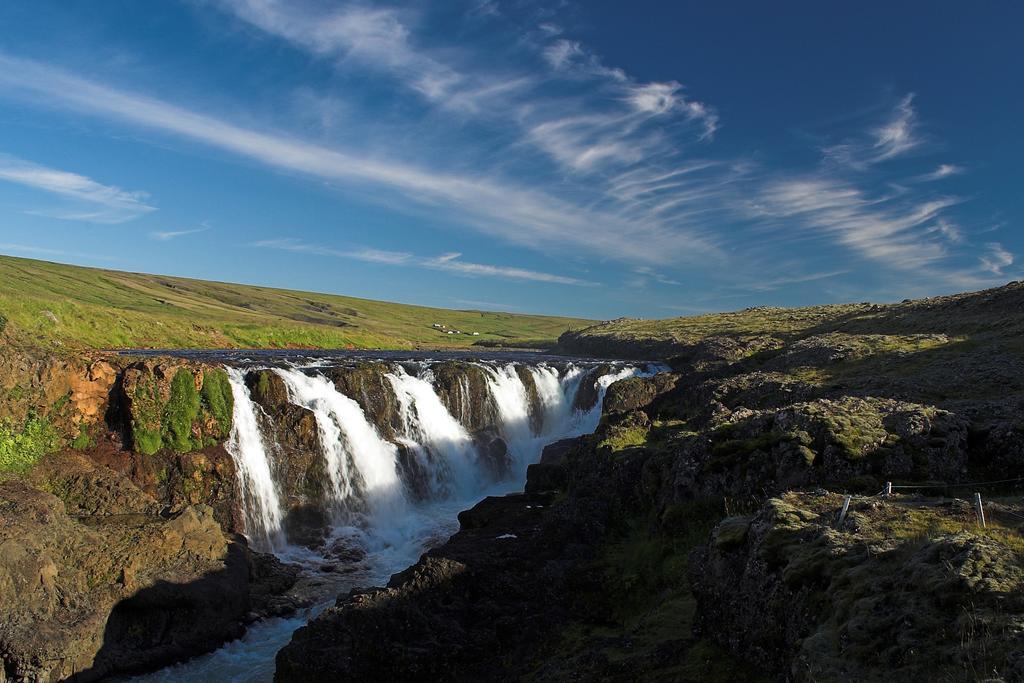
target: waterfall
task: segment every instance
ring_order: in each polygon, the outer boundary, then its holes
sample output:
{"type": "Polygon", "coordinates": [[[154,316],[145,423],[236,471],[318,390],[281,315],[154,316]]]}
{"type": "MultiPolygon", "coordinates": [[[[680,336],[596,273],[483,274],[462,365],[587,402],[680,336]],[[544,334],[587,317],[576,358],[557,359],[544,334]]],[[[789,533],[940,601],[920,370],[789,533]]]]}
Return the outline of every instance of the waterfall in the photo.
{"type": "MultiPolygon", "coordinates": [[[[403,442],[419,455],[421,464],[431,476],[431,493],[435,496],[468,495],[480,487],[480,475],[474,441],[464,426],[453,417],[443,403],[428,379],[432,377],[428,371],[421,377],[411,376],[400,366],[396,372],[385,375],[392,385],[399,404],[403,442]]],[[[468,385],[465,391],[466,404],[468,407],[468,385]]]]}
{"type": "MultiPolygon", "coordinates": [[[[474,365],[484,371],[495,423],[473,433],[459,419],[467,420],[479,407],[473,406],[467,377],[460,378],[455,388],[455,404],[450,411],[435,389],[429,363],[410,375],[401,364],[385,375],[394,394],[398,413],[390,422],[398,427],[391,441],[385,439],[357,402],[341,393],[330,379],[317,370],[273,369],[285,384],[291,402],[314,413],[328,482],[325,502],[337,525],[379,530],[386,526],[400,527],[412,511],[412,501],[471,500],[497,480],[522,481],[527,465],[536,460],[547,443],[593,431],[599,422],[604,394],[612,382],[641,373],[633,366],[619,366],[601,373],[569,363],[560,367],[543,363],[516,370],[516,365],[481,362],[474,365]],[[588,411],[573,410],[576,396],[585,382],[599,394],[596,405],[588,411]],[[536,387],[536,401],[531,401],[527,383],[536,387]],[[492,440],[499,434],[504,442],[492,440]]],[[[241,369],[228,368],[235,401],[233,427],[227,446],[236,463],[245,514],[246,530],[255,545],[271,550],[284,547],[282,493],[274,479],[273,448],[261,431],[262,409],[252,401],[241,369]]]]}
{"type": "Polygon", "coordinates": [[[540,435],[557,438],[574,432],[577,417],[572,409],[572,404],[583,377],[583,371],[570,363],[562,375],[557,368],[542,364],[528,368],[536,385],[543,412],[540,435]]]}
{"type": "Polygon", "coordinates": [[[525,467],[534,454],[535,439],[530,422],[530,402],[526,388],[516,370],[514,364],[495,367],[483,365],[488,374],[488,389],[497,410],[500,430],[520,472],[525,472],[525,467]]]}
{"type": "Polygon", "coordinates": [[[227,368],[233,399],[233,414],[232,429],[226,447],[234,461],[239,482],[245,518],[245,525],[248,537],[259,548],[269,550],[281,549],[285,542],[282,527],[283,515],[275,482],[273,478],[266,444],[263,438],[257,413],[258,407],[252,400],[244,379],[244,372],[235,368],[227,368]]]}
{"type": "Polygon", "coordinates": [[[336,512],[348,517],[339,521],[354,522],[353,515],[360,515],[372,526],[400,521],[407,503],[403,484],[398,474],[398,447],[383,439],[375,426],[369,423],[358,403],[339,392],[329,379],[321,375],[309,376],[299,370],[274,370],[286,384],[291,401],[314,412],[320,435],[327,472],[332,486],[332,502],[336,512]]]}

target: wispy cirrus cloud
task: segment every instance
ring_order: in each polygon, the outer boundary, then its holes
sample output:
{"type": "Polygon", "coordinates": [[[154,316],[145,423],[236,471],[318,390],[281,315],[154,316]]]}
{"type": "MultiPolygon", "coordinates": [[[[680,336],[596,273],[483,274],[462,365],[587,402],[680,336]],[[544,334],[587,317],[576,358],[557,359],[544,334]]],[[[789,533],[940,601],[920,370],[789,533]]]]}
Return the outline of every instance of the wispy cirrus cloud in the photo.
{"type": "Polygon", "coordinates": [[[39,63],[0,55],[0,85],[51,106],[58,104],[82,112],[172,134],[281,169],[330,180],[378,185],[401,191],[413,201],[444,205],[458,221],[478,231],[533,248],[570,247],[627,261],[654,263],[713,256],[715,247],[702,236],[663,222],[622,218],[615,210],[602,210],[556,197],[539,190],[483,174],[465,175],[442,172],[364,154],[329,147],[290,136],[259,131],[146,96],[100,84],[39,63]]]}
{"type": "Polygon", "coordinates": [[[985,244],[986,252],[979,259],[982,270],[997,276],[1003,276],[1005,269],[1013,265],[1015,261],[1015,256],[1007,250],[1000,243],[993,242],[985,244]]]}
{"type": "Polygon", "coordinates": [[[885,121],[881,124],[872,128],[860,139],[854,138],[838,144],[827,146],[822,150],[826,159],[843,166],[863,170],[877,164],[903,155],[923,144],[924,139],[917,130],[917,113],[913,106],[914,94],[910,93],[901,98],[885,121]]]}
{"type": "Polygon", "coordinates": [[[344,69],[353,61],[361,68],[384,74],[418,94],[434,106],[472,116],[506,120],[521,127],[523,141],[536,145],[573,171],[590,171],[604,164],[629,164],[639,161],[637,154],[624,153],[627,145],[641,152],[650,147],[652,136],[647,129],[650,119],[680,117],[701,127],[699,138],[709,139],[718,127],[718,115],[710,105],[685,97],[679,82],[640,83],[621,68],[608,66],[582,43],[562,36],[564,30],[550,21],[525,30],[532,37],[521,44],[538,52],[551,71],[543,74],[523,68],[499,68],[469,50],[433,49],[423,44],[415,28],[420,14],[410,9],[369,7],[355,3],[339,3],[326,8],[274,0],[217,0],[216,4],[234,17],[316,56],[339,59],[338,67],[344,69]],[[584,96],[567,97],[544,88],[553,80],[596,81],[605,85],[584,96]],[[628,114],[635,118],[621,127],[616,125],[628,114]]]}
{"type": "Polygon", "coordinates": [[[199,228],[174,231],[155,231],[150,233],[150,236],[157,241],[170,241],[182,237],[207,231],[209,227],[203,227],[199,228]]]}
{"type": "Polygon", "coordinates": [[[937,225],[942,211],[959,202],[956,197],[942,197],[919,201],[907,200],[899,196],[870,196],[858,186],[842,180],[822,177],[806,177],[781,180],[766,184],[751,207],[757,218],[786,219],[785,229],[806,235],[830,238],[870,259],[903,269],[914,269],[938,262],[947,255],[947,244],[933,228],[937,225]]]}
{"type": "Polygon", "coordinates": [[[932,181],[944,179],[956,175],[962,174],[965,171],[963,167],[953,164],[948,164],[944,163],[939,165],[934,171],[920,176],[920,179],[924,181],[932,181]]]}
{"type": "Polygon", "coordinates": [[[0,180],[13,183],[54,194],[74,202],[71,207],[64,207],[28,210],[29,213],[63,219],[97,223],[114,224],[126,222],[156,210],[145,202],[148,196],[145,192],[123,190],[115,186],[104,185],[86,176],[45,166],[9,155],[0,153],[0,180]]]}
{"type": "Polygon", "coordinates": [[[435,256],[419,256],[408,252],[388,251],[364,247],[349,249],[340,249],[307,243],[292,237],[254,242],[254,247],[341,258],[386,265],[414,267],[447,272],[468,277],[487,277],[518,281],[526,281],[553,284],[590,287],[597,286],[597,283],[556,274],[510,266],[476,263],[462,260],[460,252],[450,252],[435,256]]]}

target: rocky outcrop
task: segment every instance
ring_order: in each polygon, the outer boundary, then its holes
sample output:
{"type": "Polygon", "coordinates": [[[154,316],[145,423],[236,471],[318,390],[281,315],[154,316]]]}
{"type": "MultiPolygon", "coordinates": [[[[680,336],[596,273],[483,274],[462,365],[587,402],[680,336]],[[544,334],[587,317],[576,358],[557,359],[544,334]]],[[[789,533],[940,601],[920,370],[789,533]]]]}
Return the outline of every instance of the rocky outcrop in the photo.
{"type": "Polygon", "coordinates": [[[1018,508],[990,507],[990,531],[979,531],[970,504],[955,501],[937,505],[906,499],[855,502],[842,527],[835,526],[841,496],[792,494],[768,501],[757,516],[724,520],[691,561],[691,576],[698,602],[698,629],[739,655],[749,658],[783,678],[800,681],[972,680],[981,675],[1000,680],[1019,680],[1024,674],[1021,657],[1024,599],[1020,598],[1024,574],[1019,565],[1019,539],[1013,529],[1018,508]]]}
{"type": "MultiPolygon", "coordinates": [[[[233,533],[245,533],[242,501],[234,460],[222,445],[211,446],[195,452],[185,453],[162,452],[149,456],[115,447],[107,442],[102,442],[96,447],[81,454],[97,466],[98,471],[111,470],[127,478],[148,496],[158,501],[161,510],[166,513],[175,513],[190,505],[205,504],[212,508],[216,519],[226,531],[233,533]]],[[[71,452],[65,451],[45,458],[37,469],[46,477],[60,481],[67,477],[67,468],[79,459],[71,452]]],[[[83,486],[81,493],[82,497],[94,496],[93,489],[83,486]]]]}
{"type": "Polygon", "coordinates": [[[70,441],[82,436],[82,442],[87,443],[91,432],[104,431],[108,412],[112,404],[122,363],[117,359],[88,356],[68,357],[45,354],[36,349],[5,345],[4,353],[0,354],[0,425],[21,425],[30,416],[42,417],[61,436],[70,441]]]}
{"type": "Polygon", "coordinates": [[[676,464],[676,483],[707,495],[739,495],[821,484],[843,486],[855,479],[871,478],[874,483],[896,480],[959,482],[966,473],[968,422],[948,411],[885,399],[848,397],[840,400],[823,400],[796,404],[777,411],[735,410],[705,436],[696,436],[683,443],[676,464]]]}
{"type": "Polygon", "coordinates": [[[0,614],[0,656],[6,681],[96,680],[111,673],[147,670],[210,650],[243,632],[245,623],[260,606],[253,598],[257,593],[265,603],[267,595],[295,578],[293,571],[274,571],[269,565],[257,572],[252,568],[262,562],[249,552],[242,538],[224,535],[207,505],[189,506],[170,518],[151,514],[154,501],[125,481],[115,483],[116,473],[101,473],[82,459],[66,470],[63,486],[56,491],[69,501],[17,481],[0,482],[0,614]],[[89,481],[99,487],[95,502],[86,493],[89,481]],[[254,592],[251,580],[258,574],[263,587],[254,592]]]}
{"type": "Polygon", "coordinates": [[[451,414],[472,433],[495,428],[499,420],[489,392],[487,371],[477,364],[454,361],[435,364],[431,370],[434,377],[434,389],[451,414]]]}
{"type": "Polygon", "coordinates": [[[277,452],[273,462],[276,469],[275,479],[289,506],[318,504],[324,500],[330,481],[324,469],[319,430],[314,412],[289,402],[287,386],[278,374],[270,370],[259,370],[248,374],[246,379],[253,401],[263,409],[266,419],[263,425],[269,445],[277,452]]]}
{"type": "Polygon", "coordinates": [[[604,414],[611,415],[626,413],[637,410],[651,410],[655,401],[663,397],[674,389],[679,381],[679,376],[672,373],[660,373],[651,377],[637,377],[620,380],[610,385],[605,395],[602,409],[604,414]]]}
{"type": "Polygon", "coordinates": [[[291,644],[278,653],[275,681],[342,680],[378,681],[497,680],[520,666],[543,633],[564,614],[564,570],[552,560],[564,554],[564,545],[537,529],[550,497],[523,495],[487,499],[459,517],[463,528],[445,545],[428,552],[414,567],[393,576],[387,587],[352,592],[295,634],[291,644]]]}
{"type": "Polygon", "coordinates": [[[361,363],[353,367],[340,367],[330,369],[329,375],[339,391],[358,403],[366,416],[385,438],[394,438],[396,430],[400,429],[398,403],[392,386],[386,375],[396,370],[385,363],[361,363]]]}

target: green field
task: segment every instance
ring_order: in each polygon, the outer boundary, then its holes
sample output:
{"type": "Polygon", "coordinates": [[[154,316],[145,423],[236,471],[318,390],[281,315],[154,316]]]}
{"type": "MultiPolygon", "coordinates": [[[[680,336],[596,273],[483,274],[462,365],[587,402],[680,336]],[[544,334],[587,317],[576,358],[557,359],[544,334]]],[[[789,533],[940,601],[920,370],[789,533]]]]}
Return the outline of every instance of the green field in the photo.
{"type": "Polygon", "coordinates": [[[0,328],[7,319],[3,334],[12,342],[79,348],[370,348],[393,349],[430,348],[464,348],[476,344],[495,346],[550,346],[563,331],[593,324],[583,319],[477,311],[438,309],[348,297],[80,267],[0,255],[0,328]],[[469,334],[445,334],[435,323],[469,334]]]}

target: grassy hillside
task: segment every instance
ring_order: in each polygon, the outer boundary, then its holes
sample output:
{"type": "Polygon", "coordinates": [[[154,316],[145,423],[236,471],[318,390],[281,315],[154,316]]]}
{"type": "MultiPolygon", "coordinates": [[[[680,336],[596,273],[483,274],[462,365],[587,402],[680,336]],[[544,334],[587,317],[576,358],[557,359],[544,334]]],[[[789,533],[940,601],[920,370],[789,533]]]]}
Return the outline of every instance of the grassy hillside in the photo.
{"type": "Polygon", "coordinates": [[[499,345],[551,344],[563,331],[588,325],[593,321],[569,318],[439,309],[338,296],[79,267],[0,255],[0,329],[6,317],[8,338],[27,343],[59,344],[67,347],[128,348],[318,347],[323,348],[436,348],[467,347],[477,342],[499,345]],[[468,333],[450,335],[432,326],[436,323],[468,333]]]}

